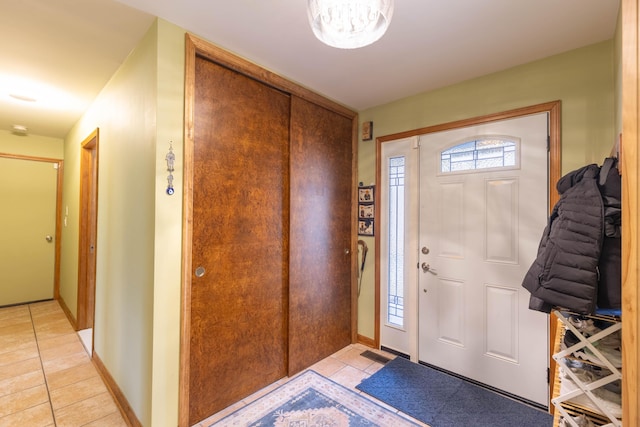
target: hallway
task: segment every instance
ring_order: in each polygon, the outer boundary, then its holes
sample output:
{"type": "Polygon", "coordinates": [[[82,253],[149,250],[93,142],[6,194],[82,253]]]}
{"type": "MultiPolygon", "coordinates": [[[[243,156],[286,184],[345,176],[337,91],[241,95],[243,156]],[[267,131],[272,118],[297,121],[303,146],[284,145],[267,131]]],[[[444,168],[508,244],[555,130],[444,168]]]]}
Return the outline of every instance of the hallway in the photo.
{"type": "Polygon", "coordinates": [[[78,337],[56,300],[30,304],[0,308],[0,427],[19,426],[70,426],[98,426],[103,427],[127,425],[78,337]]]}

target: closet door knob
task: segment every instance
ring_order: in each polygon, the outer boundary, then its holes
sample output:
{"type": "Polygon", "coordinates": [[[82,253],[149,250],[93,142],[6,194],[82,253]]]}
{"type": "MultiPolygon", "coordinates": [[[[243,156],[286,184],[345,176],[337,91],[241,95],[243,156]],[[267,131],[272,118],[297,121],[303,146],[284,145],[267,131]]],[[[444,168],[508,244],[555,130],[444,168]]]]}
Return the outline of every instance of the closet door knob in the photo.
{"type": "Polygon", "coordinates": [[[195,273],[196,277],[198,277],[199,278],[204,276],[206,271],[204,267],[200,266],[196,268],[195,273]]]}

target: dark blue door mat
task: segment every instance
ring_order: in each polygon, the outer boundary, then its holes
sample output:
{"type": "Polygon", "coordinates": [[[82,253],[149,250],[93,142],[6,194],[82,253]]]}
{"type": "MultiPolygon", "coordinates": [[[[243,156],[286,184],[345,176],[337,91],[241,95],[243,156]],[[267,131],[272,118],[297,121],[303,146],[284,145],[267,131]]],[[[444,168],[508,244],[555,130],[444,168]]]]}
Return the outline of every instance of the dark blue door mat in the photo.
{"type": "Polygon", "coordinates": [[[443,372],[397,357],[371,376],[360,383],[356,388],[397,409],[433,427],[459,427],[463,426],[486,427],[550,427],[553,423],[553,417],[546,412],[532,407],[443,372]]]}

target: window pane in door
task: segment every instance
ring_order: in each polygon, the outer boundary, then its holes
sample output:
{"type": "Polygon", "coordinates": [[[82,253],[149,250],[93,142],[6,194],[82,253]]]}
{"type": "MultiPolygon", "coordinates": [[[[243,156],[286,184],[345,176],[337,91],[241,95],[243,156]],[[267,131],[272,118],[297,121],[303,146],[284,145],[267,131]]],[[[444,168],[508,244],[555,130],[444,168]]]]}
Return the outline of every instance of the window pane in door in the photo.
{"type": "Polygon", "coordinates": [[[387,320],[388,324],[400,327],[404,326],[404,245],[405,225],[404,221],[405,215],[405,157],[394,157],[389,159],[389,193],[389,210],[388,214],[389,222],[389,231],[388,240],[389,244],[388,273],[388,295],[387,320]]]}
{"type": "Polygon", "coordinates": [[[440,159],[440,173],[451,173],[481,169],[500,168],[512,168],[516,166],[517,156],[517,144],[514,140],[493,137],[489,138],[484,138],[475,139],[458,144],[441,152],[440,159]]]}

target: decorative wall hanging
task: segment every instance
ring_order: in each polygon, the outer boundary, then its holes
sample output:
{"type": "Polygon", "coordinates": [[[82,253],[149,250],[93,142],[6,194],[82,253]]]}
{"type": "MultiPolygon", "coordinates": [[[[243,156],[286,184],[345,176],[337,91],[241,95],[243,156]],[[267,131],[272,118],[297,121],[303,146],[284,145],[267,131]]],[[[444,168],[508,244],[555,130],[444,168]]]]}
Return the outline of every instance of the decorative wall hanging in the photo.
{"type": "Polygon", "coordinates": [[[358,189],[358,234],[365,236],[374,236],[375,194],[375,186],[364,186],[360,185],[358,189]]]}
{"type": "Polygon", "coordinates": [[[173,153],[172,142],[171,140],[169,150],[165,158],[167,163],[167,170],[169,173],[167,177],[168,184],[167,186],[166,193],[169,195],[173,195],[175,191],[173,187],[173,179],[174,179],[173,175],[175,159],[175,154],[173,153]]]}
{"type": "Polygon", "coordinates": [[[373,122],[371,121],[367,121],[362,123],[362,129],[361,134],[363,142],[364,141],[368,141],[373,139],[373,122]]]}

